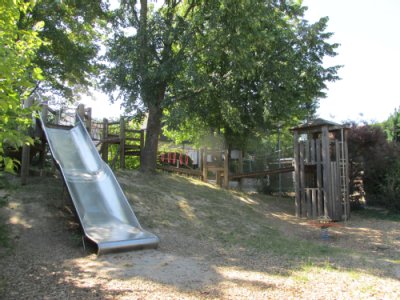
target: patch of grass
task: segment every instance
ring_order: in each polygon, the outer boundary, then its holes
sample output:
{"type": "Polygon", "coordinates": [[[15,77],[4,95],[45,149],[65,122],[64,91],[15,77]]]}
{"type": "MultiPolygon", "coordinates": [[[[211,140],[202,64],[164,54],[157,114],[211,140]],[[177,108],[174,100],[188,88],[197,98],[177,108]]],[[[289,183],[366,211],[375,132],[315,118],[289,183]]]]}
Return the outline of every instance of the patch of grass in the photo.
{"type": "Polygon", "coordinates": [[[231,249],[240,248],[252,252],[256,251],[260,253],[268,252],[274,255],[283,255],[290,259],[296,260],[311,257],[316,257],[320,260],[339,254],[340,250],[328,245],[323,245],[310,241],[286,237],[278,230],[272,220],[266,219],[265,214],[268,210],[269,204],[274,206],[278,203],[275,198],[252,195],[217,188],[192,179],[179,176],[162,174],[149,176],[138,173],[126,172],[119,172],[119,176],[129,200],[133,203],[133,208],[138,207],[135,212],[144,227],[155,228],[170,228],[177,231],[197,238],[218,241],[223,247],[231,249]]]}
{"type": "Polygon", "coordinates": [[[283,254],[290,258],[303,259],[310,257],[318,257],[323,258],[329,256],[334,256],[342,253],[339,249],[331,247],[327,245],[323,245],[304,240],[293,238],[289,238],[282,236],[278,230],[270,228],[265,228],[258,234],[247,238],[245,244],[252,248],[261,252],[264,251],[268,251],[280,256],[283,254]]]}
{"type": "Polygon", "coordinates": [[[391,221],[400,222],[400,213],[396,213],[392,212],[382,209],[369,208],[365,208],[354,212],[352,213],[366,219],[369,218],[391,221]]]}

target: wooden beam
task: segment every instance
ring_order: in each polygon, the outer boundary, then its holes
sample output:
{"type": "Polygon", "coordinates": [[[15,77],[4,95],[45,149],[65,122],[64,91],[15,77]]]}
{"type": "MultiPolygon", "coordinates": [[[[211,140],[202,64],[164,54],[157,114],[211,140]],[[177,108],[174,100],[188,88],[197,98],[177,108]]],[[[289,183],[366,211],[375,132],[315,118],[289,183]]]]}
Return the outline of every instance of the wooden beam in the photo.
{"type": "Polygon", "coordinates": [[[330,153],[329,136],[328,127],[324,126],[322,129],[322,135],[321,137],[322,147],[321,151],[322,155],[322,170],[324,197],[324,216],[326,217],[330,216],[331,210],[331,194],[330,179],[331,175],[330,166],[330,153]]]}
{"type": "Polygon", "coordinates": [[[105,117],[103,120],[103,124],[102,141],[102,146],[101,150],[102,154],[102,158],[107,164],[108,162],[108,144],[106,141],[108,137],[108,121],[105,117]]]}
{"type": "Polygon", "coordinates": [[[224,177],[223,186],[226,190],[227,189],[229,188],[229,151],[230,150],[226,149],[224,151],[224,166],[223,173],[224,177]]]}
{"type": "Polygon", "coordinates": [[[120,138],[121,142],[120,143],[120,167],[121,169],[125,169],[125,130],[125,122],[124,117],[121,116],[120,123],[120,138]]]}
{"type": "Polygon", "coordinates": [[[205,147],[202,152],[202,167],[203,181],[207,182],[208,178],[208,171],[207,154],[207,148],[205,147]]]}
{"type": "Polygon", "coordinates": [[[299,155],[299,146],[298,141],[299,137],[297,131],[294,131],[293,142],[294,165],[295,179],[295,213],[296,217],[300,217],[301,215],[301,211],[300,192],[301,194],[300,187],[300,182],[299,155]]]}
{"type": "Polygon", "coordinates": [[[83,122],[85,122],[85,108],[84,104],[79,104],[77,108],[77,112],[83,122]]]}
{"type": "MultiPolygon", "coordinates": [[[[30,145],[23,144],[22,148],[21,167],[21,184],[24,185],[27,183],[27,179],[29,175],[30,161],[30,145]]],[[[33,102],[33,98],[30,98],[26,99],[23,106],[24,108],[28,108],[32,106],[33,102]]],[[[25,134],[29,134],[29,131],[25,134]]]]}

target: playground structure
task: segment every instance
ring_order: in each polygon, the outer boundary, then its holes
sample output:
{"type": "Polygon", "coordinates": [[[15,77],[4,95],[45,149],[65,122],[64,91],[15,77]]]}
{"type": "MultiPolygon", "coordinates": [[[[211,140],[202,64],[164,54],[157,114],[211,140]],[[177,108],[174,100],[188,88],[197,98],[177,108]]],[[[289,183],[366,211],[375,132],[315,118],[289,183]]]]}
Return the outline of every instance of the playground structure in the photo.
{"type": "Polygon", "coordinates": [[[162,163],[158,168],[165,171],[189,175],[198,177],[206,182],[210,179],[210,175],[214,173],[216,184],[224,188],[229,188],[229,181],[237,181],[240,183],[242,179],[249,178],[264,178],[271,175],[286,173],[290,173],[294,171],[294,167],[290,165],[280,166],[272,169],[250,172],[243,172],[243,154],[241,150],[236,150],[234,155],[226,149],[221,150],[217,149],[207,149],[206,147],[199,150],[198,160],[196,169],[189,168],[183,164],[178,163],[182,154],[176,154],[176,160],[174,160],[174,156],[167,153],[160,155],[160,161],[164,160],[171,161],[173,165],[162,163]],[[234,156],[237,161],[237,165],[236,172],[230,172],[230,161],[232,160],[232,156],[234,156]]]}
{"type": "MultiPolygon", "coordinates": [[[[97,150],[98,150],[103,161],[109,164],[111,168],[115,168],[118,161],[120,169],[125,169],[126,163],[128,157],[137,157],[139,158],[144,145],[144,129],[132,129],[128,127],[129,120],[123,116],[117,121],[111,121],[105,119],[101,122],[92,119],[92,112],[91,108],[86,108],[82,103],[75,109],[61,109],[57,110],[53,109],[46,104],[42,104],[41,117],[44,123],[54,128],[58,128],[71,129],[75,123],[75,114],[79,115],[97,150]]],[[[39,165],[43,167],[43,162],[45,158],[46,149],[45,145],[47,141],[40,124],[38,119],[35,128],[30,134],[41,142],[34,147],[36,152],[39,148],[39,165]]],[[[22,150],[21,167],[21,183],[26,184],[29,173],[33,147],[24,146],[22,150]]]]}
{"type": "Polygon", "coordinates": [[[70,196],[85,236],[89,240],[96,244],[98,254],[116,251],[157,247],[159,241],[158,237],[142,229],[134,213],[119,184],[109,166],[102,160],[90,135],[87,130],[86,126],[80,116],[84,111],[81,106],[75,117],[75,121],[72,125],[60,125],[58,118],[54,124],[48,123],[47,114],[48,108],[44,106],[40,122],[54,160],[59,169],[70,196]]]}
{"type": "MultiPolygon", "coordinates": [[[[347,145],[347,128],[338,124],[319,119],[310,123],[304,124],[292,129],[294,138],[294,158],[290,164],[281,165],[281,159],[273,166],[264,166],[265,170],[243,172],[243,152],[238,150],[214,149],[201,148],[196,155],[196,160],[189,157],[188,153],[176,152],[168,152],[160,153],[158,168],[165,171],[183,174],[198,177],[205,182],[209,181],[211,175],[215,177],[216,184],[224,188],[229,188],[230,181],[236,181],[240,183],[247,178],[264,178],[277,174],[281,184],[281,174],[293,174],[295,193],[295,212],[297,217],[313,219],[324,217],[336,221],[349,218],[349,184],[347,145]],[[236,160],[234,172],[230,166],[231,160],[236,160]]],[[[126,167],[125,160],[127,156],[140,156],[144,143],[145,135],[143,130],[132,130],[127,125],[125,117],[116,122],[110,122],[106,119],[101,122],[93,121],[91,117],[91,109],[79,104],[77,111],[104,162],[108,163],[113,169],[118,159],[122,170],[126,167]],[[110,154],[110,145],[116,145],[113,149],[115,153],[110,154]]],[[[56,124],[60,118],[59,113],[43,104],[42,113],[42,118],[46,124],[49,116],[56,124]]],[[[26,181],[27,172],[21,172],[22,181],[26,181]]],[[[26,160],[22,159],[22,170],[26,170],[26,160]]],[[[56,125],[61,128],[71,128],[71,125],[56,125]]],[[[43,152],[39,156],[44,157],[43,152]]]]}
{"type": "Polygon", "coordinates": [[[295,211],[297,217],[306,217],[311,219],[315,219],[323,217],[328,218],[334,221],[347,220],[350,216],[349,193],[349,188],[348,151],[347,140],[348,128],[335,123],[320,119],[317,119],[313,121],[292,129],[294,137],[294,150],[295,184],[296,197],[295,200],[295,211]]]}

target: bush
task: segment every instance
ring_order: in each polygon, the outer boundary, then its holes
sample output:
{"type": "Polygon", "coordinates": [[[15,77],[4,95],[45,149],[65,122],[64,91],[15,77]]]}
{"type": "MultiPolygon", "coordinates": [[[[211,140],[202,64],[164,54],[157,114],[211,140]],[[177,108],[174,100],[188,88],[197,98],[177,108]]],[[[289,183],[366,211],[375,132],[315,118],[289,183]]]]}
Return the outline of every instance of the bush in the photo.
{"type": "Polygon", "coordinates": [[[351,172],[351,180],[353,181],[356,174],[364,173],[364,185],[368,204],[382,206],[392,210],[400,210],[400,148],[396,143],[387,141],[387,138],[383,130],[379,126],[366,125],[358,126],[353,123],[349,136],[349,157],[352,163],[353,168],[351,172]]]}

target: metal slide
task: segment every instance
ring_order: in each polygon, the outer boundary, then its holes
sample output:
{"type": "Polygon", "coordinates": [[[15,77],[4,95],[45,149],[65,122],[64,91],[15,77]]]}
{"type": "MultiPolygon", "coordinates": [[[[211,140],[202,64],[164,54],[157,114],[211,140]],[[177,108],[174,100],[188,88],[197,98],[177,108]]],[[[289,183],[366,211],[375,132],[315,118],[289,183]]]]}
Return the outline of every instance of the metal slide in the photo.
{"type": "Polygon", "coordinates": [[[159,240],[157,236],[142,229],[131,207],[113,173],[107,164],[100,157],[86,129],[78,115],[77,114],[75,127],[71,128],[54,128],[50,125],[42,124],[53,157],[59,166],[86,237],[98,245],[98,254],[116,251],[157,247],[159,240]]]}

